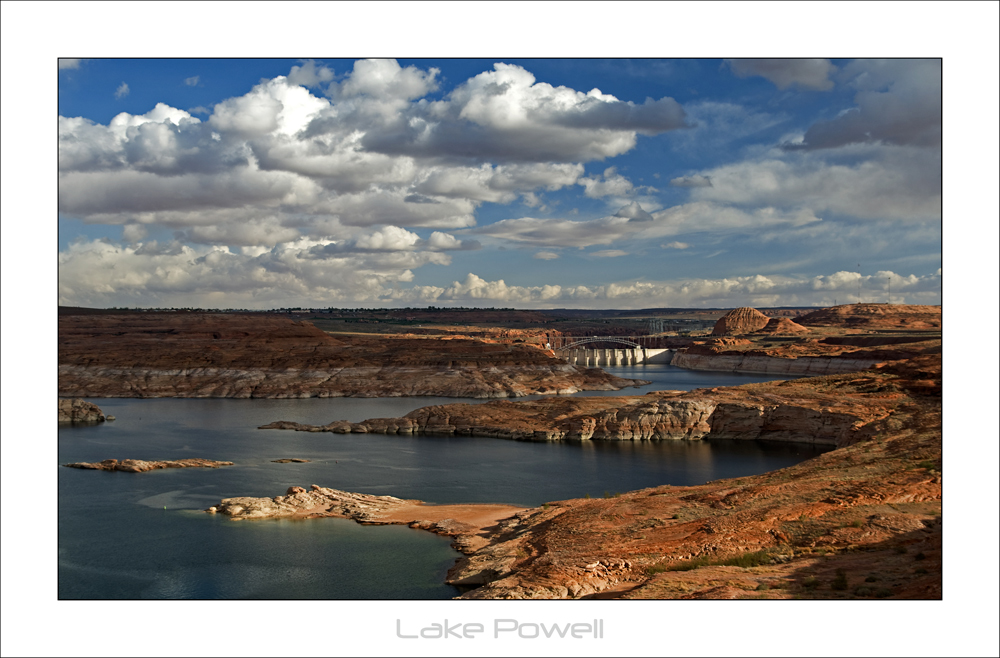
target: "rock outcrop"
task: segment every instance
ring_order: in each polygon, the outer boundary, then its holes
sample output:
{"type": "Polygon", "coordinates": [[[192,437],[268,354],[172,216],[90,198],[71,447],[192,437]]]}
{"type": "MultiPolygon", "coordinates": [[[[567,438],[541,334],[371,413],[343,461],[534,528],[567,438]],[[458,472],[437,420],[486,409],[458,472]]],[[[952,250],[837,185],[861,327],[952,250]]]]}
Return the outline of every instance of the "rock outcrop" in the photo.
{"type": "Polygon", "coordinates": [[[666,485],[603,499],[556,501],[515,515],[487,534],[488,544],[459,561],[449,573],[450,582],[484,583],[461,598],[492,599],[583,598],[710,598],[940,599],[942,594],[940,358],[928,357],[883,368],[852,379],[844,376],[817,379],[813,387],[863,399],[901,391],[892,412],[872,423],[864,439],[799,464],[769,473],[682,487],[666,485]]]}
{"type": "Polygon", "coordinates": [[[712,331],[712,335],[719,336],[726,336],[746,334],[758,331],[766,327],[769,322],[769,318],[754,308],[748,307],[740,307],[729,312],[717,321],[712,331]]]}
{"type": "Polygon", "coordinates": [[[554,398],[529,401],[495,401],[482,404],[435,405],[418,409],[400,418],[371,419],[358,423],[338,421],[318,426],[279,420],[260,428],[317,432],[483,436],[526,441],[760,439],[842,446],[853,444],[871,435],[875,423],[891,415],[906,396],[894,382],[898,378],[889,367],[858,373],[685,392],[663,391],[637,396],[554,398]]]}
{"type": "Polygon", "coordinates": [[[311,324],[276,317],[202,313],[135,313],[120,315],[72,315],[59,317],[59,393],[64,396],[113,397],[198,397],[265,398],[431,396],[490,398],[517,397],[533,394],[568,394],[583,390],[617,390],[640,382],[616,377],[600,370],[573,366],[535,346],[524,344],[500,344],[468,339],[439,340],[385,336],[328,335],[311,324]]]}
{"type": "Polygon", "coordinates": [[[349,492],[314,485],[308,490],[298,486],[289,487],[285,495],[272,498],[243,497],[226,499],[205,511],[228,516],[235,520],[291,517],[302,518],[343,517],[368,525],[402,524],[454,538],[451,546],[465,553],[471,553],[485,546],[487,531],[494,529],[499,521],[524,511],[523,507],[495,504],[474,504],[428,505],[421,501],[349,492]]]}
{"type": "Polygon", "coordinates": [[[770,318],[765,326],[753,333],[768,335],[793,335],[798,334],[807,333],[811,330],[787,318],[770,318]]]}
{"type": "MultiPolygon", "coordinates": [[[[926,355],[859,373],[691,392],[666,392],[629,398],[579,398],[429,407],[404,420],[438,431],[478,430],[478,425],[519,430],[531,427],[553,428],[590,419],[589,428],[636,433],[636,428],[652,427],[668,408],[681,424],[727,438],[748,438],[766,431],[837,435],[838,448],[808,461],[770,473],[682,487],[665,485],[604,498],[554,501],[533,509],[496,512],[493,525],[474,533],[459,519],[413,521],[410,526],[459,535],[455,545],[466,554],[448,571],[447,582],[472,589],[460,597],[474,599],[629,598],[711,598],[941,599],[941,355],[926,355]]],[[[297,487],[275,499],[233,499],[237,516],[340,515],[383,522],[415,517],[398,498],[355,495],[314,487],[312,493],[297,487]]]]}
{"type": "Polygon", "coordinates": [[[931,331],[940,330],[942,326],[941,306],[886,304],[850,304],[821,309],[795,319],[798,324],[811,327],[836,327],[850,329],[880,330],[931,331]]]}
{"type": "Polygon", "coordinates": [[[96,423],[105,421],[106,417],[102,410],[96,405],[81,399],[59,399],[58,422],[83,423],[96,423]]]}
{"type": "Polygon", "coordinates": [[[234,465],[229,461],[216,461],[198,458],[190,458],[178,460],[152,461],[129,459],[122,460],[110,459],[95,463],[77,463],[65,464],[66,467],[83,469],[130,472],[135,473],[161,469],[176,468],[192,468],[197,467],[216,468],[224,466],[234,465]]]}
{"type": "Polygon", "coordinates": [[[218,513],[237,519],[276,518],[298,516],[339,516],[365,523],[373,523],[385,519],[388,513],[418,502],[389,496],[379,496],[348,492],[312,485],[310,490],[297,486],[289,487],[285,495],[269,498],[242,497],[223,499],[220,504],[209,509],[210,513],[218,513]]]}
{"type": "Polygon", "coordinates": [[[707,355],[688,352],[676,352],[669,365],[696,370],[768,374],[778,377],[791,376],[818,376],[859,371],[872,367],[882,360],[875,358],[811,357],[786,358],[752,354],[723,354],[707,355]]]}

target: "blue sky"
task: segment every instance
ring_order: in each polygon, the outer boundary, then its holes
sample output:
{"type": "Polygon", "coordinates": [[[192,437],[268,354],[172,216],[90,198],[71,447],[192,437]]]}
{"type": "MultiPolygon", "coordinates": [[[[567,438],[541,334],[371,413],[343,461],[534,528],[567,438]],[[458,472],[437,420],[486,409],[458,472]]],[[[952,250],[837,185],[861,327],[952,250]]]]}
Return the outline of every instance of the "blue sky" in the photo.
{"type": "Polygon", "coordinates": [[[60,303],[69,305],[267,308],[282,306],[483,306],[615,308],[824,305],[857,301],[891,301],[940,304],[941,230],[941,62],[936,59],[853,60],[799,59],[60,59],[59,78],[60,303]]]}

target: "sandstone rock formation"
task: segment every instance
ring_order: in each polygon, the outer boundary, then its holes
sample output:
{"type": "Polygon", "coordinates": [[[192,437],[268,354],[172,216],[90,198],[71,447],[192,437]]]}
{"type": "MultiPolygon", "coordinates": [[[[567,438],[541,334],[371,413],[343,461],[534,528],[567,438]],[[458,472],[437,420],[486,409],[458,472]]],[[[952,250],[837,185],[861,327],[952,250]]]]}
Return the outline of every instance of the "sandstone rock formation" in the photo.
{"type": "Polygon", "coordinates": [[[570,365],[532,345],[487,343],[479,340],[438,340],[381,336],[330,336],[310,324],[277,317],[202,313],[134,313],[122,315],[72,315],[59,317],[59,393],[64,396],[119,397],[212,397],[263,398],[431,396],[494,398],[575,392],[581,390],[616,390],[638,383],[600,371],[570,365]]]}
{"type": "Polygon", "coordinates": [[[58,422],[85,423],[91,423],[102,422],[106,420],[105,415],[99,407],[94,404],[81,399],[59,399],[58,422]]]}
{"type": "Polygon", "coordinates": [[[765,326],[754,333],[769,335],[790,335],[808,333],[809,329],[787,318],[770,318],[765,326]]]}
{"type": "Polygon", "coordinates": [[[205,511],[226,515],[235,520],[290,517],[301,518],[343,517],[368,525],[402,524],[454,538],[451,546],[465,553],[470,553],[486,546],[485,533],[494,528],[499,520],[524,511],[524,508],[507,505],[481,504],[427,505],[421,501],[349,492],[314,485],[308,490],[298,486],[289,487],[285,495],[272,498],[243,497],[226,499],[205,511]]]}
{"type": "MultiPolygon", "coordinates": [[[[595,431],[652,435],[658,420],[670,414],[678,426],[736,438],[760,435],[764,431],[837,435],[838,448],[814,459],[770,473],[683,487],[665,485],[609,498],[558,501],[496,517],[497,524],[462,536],[462,523],[426,521],[410,525],[447,534],[449,526],[462,537],[455,543],[466,555],[448,572],[448,583],[474,588],[461,597],[478,599],[601,598],[728,598],[937,599],[941,597],[941,355],[930,354],[859,373],[692,392],[666,392],[629,398],[579,398],[429,407],[400,420],[437,431],[554,429],[567,425],[583,431],[583,420],[595,431]]],[[[251,516],[336,513],[387,522],[413,515],[396,513],[407,500],[368,496],[358,512],[351,511],[355,495],[314,488],[312,495],[296,487],[288,495],[250,506],[236,503],[251,516]]],[[[371,430],[383,431],[379,420],[371,430]]]]}
{"type": "Polygon", "coordinates": [[[769,318],[755,309],[748,307],[740,307],[729,312],[717,321],[712,331],[712,335],[717,336],[740,335],[755,332],[767,326],[769,318]]]}
{"type": "Polygon", "coordinates": [[[851,304],[827,308],[796,318],[797,323],[804,326],[835,327],[862,329],[925,331],[941,330],[941,306],[885,304],[851,304]]]}
{"type": "Polygon", "coordinates": [[[871,436],[876,423],[892,415],[907,396],[894,381],[899,378],[889,366],[865,372],[686,392],[662,391],[639,396],[552,398],[529,401],[494,401],[482,404],[455,404],[424,407],[399,418],[370,419],[359,423],[336,421],[320,427],[279,420],[260,429],[287,429],[312,432],[453,435],[479,436],[532,441],[570,440],[731,439],[763,439],[839,446],[850,445],[871,436]]]}
{"type": "Polygon", "coordinates": [[[449,573],[449,582],[485,583],[461,597],[481,599],[570,598],[728,598],[939,599],[941,595],[941,457],[940,358],[925,357],[848,378],[844,376],[814,379],[814,388],[863,398],[899,393],[892,412],[871,423],[864,439],[788,468],[756,476],[722,480],[691,487],[661,486],[606,499],[557,501],[513,516],[487,535],[488,544],[464,558],[449,573]]]}
{"type": "Polygon", "coordinates": [[[131,472],[135,473],[168,468],[186,468],[199,467],[216,468],[224,466],[234,465],[229,461],[216,461],[198,458],[187,458],[189,459],[158,461],[150,461],[130,459],[121,460],[113,459],[104,460],[97,463],[77,463],[65,464],[66,467],[96,470],[131,472]]]}

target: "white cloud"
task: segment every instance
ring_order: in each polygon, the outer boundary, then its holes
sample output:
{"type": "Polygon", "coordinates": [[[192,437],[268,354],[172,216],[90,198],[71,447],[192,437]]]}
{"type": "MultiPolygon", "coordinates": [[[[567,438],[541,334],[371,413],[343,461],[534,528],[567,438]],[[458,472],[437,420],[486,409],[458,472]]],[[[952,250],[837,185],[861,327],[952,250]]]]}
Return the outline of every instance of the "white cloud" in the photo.
{"type": "Polygon", "coordinates": [[[813,90],[828,90],[833,88],[834,82],[828,78],[838,69],[826,59],[808,59],[776,58],[774,59],[731,59],[726,61],[733,73],[739,77],[760,76],[767,79],[783,90],[793,86],[813,90]]]}
{"type": "Polygon", "coordinates": [[[436,77],[441,73],[436,67],[424,72],[413,65],[402,69],[395,60],[387,59],[361,60],[355,62],[351,75],[331,92],[335,98],[346,98],[365,96],[376,99],[387,99],[407,101],[421,97],[437,89],[436,77]]]}
{"type": "MultiPolygon", "coordinates": [[[[503,280],[489,281],[470,272],[462,283],[457,281],[448,287],[418,286],[393,292],[390,297],[394,302],[447,302],[460,303],[472,301],[477,303],[502,302],[514,303],[524,307],[556,307],[579,304],[600,308],[647,308],[652,306],[717,307],[791,305],[824,306],[858,300],[858,276],[843,272],[825,276],[801,277],[752,275],[711,279],[693,279],[610,283],[594,286],[564,286],[549,284],[530,286],[510,285],[503,280]]],[[[892,277],[892,303],[940,304],[940,273],[925,275],[901,275],[886,271],[862,278],[861,299],[885,301],[886,278],[892,277]]]]}
{"type": "Polygon", "coordinates": [[[493,70],[482,73],[455,88],[445,99],[411,107],[409,113],[382,131],[367,133],[363,142],[366,148],[380,152],[466,160],[579,162],[616,156],[635,147],[637,133],[654,134],[687,126],[684,111],[673,99],[648,100],[642,105],[620,101],[595,89],[585,93],[536,81],[533,75],[519,66],[496,63],[493,70]]]}
{"type": "Polygon", "coordinates": [[[78,58],[58,58],[58,66],[59,70],[74,69],[78,69],[82,60],[78,58]]]}
{"type": "Polygon", "coordinates": [[[559,254],[549,251],[540,251],[536,252],[533,258],[541,260],[553,260],[559,258],[559,254]]]}
{"type": "Polygon", "coordinates": [[[120,99],[126,96],[130,93],[129,85],[123,81],[120,86],[116,90],[114,94],[116,99],[120,99]]]}
{"type": "Polygon", "coordinates": [[[613,249],[611,250],[603,250],[592,252],[591,255],[592,256],[600,258],[611,258],[624,256],[628,255],[628,252],[618,249],[613,249]]]}
{"type": "Polygon", "coordinates": [[[933,220],[940,217],[941,190],[940,183],[940,154],[930,150],[910,147],[881,147],[872,152],[858,155],[868,156],[853,164],[831,164],[817,154],[792,159],[782,156],[734,163],[705,171],[701,174],[712,179],[712,186],[692,188],[692,199],[747,206],[769,205],[781,208],[807,207],[814,213],[832,212],[859,218],[885,219],[933,220]]]}
{"type": "Polygon", "coordinates": [[[681,250],[689,248],[690,244],[678,241],[674,241],[669,243],[661,244],[661,248],[665,248],[681,250]]]}
{"type": "Polygon", "coordinates": [[[301,66],[293,66],[287,76],[289,84],[307,87],[317,87],[322,83],[326,83],[332,81],[334,77],[334,72],[326,66],[317,66],[316,62],[312,60],[308,60],[301,66]]]}
{"type": "Polygon", "coordinates": [[[198,86],[200,81],[200,76],[196,75],[185,79],[184,84],[188,86],[198,86]]]}
{"type": "Polygon", "coordinates": [[[594,220],[574,221],[563,219],[543,219],[526,217],[524,218],[502,220],[486,227],[475,229],[475,233],[504,239],[517,242],[556,247],[583,247],[610,244],[633,229],[627,226],[630,219],[622,217],[606,217],[594,220]]]}
{"type": "Polygon", "coordinates": [[[585,188],[585,195],[592,198],[598,198],[611,195],[620,196],[625,196],[631,193],[633,189],[632,183],[622,176],[618,174],[615,167],[608,167],[603,173],[603,181],[600,177],[594,178],[582,178],[577,182],[585,188]]]}

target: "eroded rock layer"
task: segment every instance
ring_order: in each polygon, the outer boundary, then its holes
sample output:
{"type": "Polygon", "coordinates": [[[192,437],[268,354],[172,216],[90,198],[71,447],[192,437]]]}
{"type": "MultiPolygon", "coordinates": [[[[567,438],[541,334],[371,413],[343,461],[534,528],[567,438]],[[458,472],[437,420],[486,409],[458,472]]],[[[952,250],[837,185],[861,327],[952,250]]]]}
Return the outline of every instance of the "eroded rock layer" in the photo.
{"type": "Polygon", "coordinates": [[[60,399],[58,402],[58,422],[83,423],[94,423],[106,421],[106,417],[102,410],[94,404],[78,398],[76,399],[60,399]]]}
{"type": "Polygon", "coordinates": [[[769,324],[769,318],[756,309],[749,307],[740,307],[729,312],[717,321],[711,335],[721,336],[745,334],[763,329],[769,324]]]}
{"type": "Polygon", "coordinates": [[[941,597],[941,454],[940,359],[927,358],[864,374],[854,379],[840,377],[815,379],[813,386],[860,399],[866,394],[876,397],[892,388],[898,394],[890,413],[870,423],[864,439],[797,465],[765,474],[684,487],[662,486],[599,499],[560,500],[513,516],[487,535],[488,544],[462,559],[449,573],[449,583],[484,583],[463,596],[480,599],[583,598],[728,598],[937,599],[941,597]]]}
{"type": "Polygon", "coordinates": [[[734,439],[765,439],[839,446],[852,444],[871,435],[873,423],[890,415],[907,395],[893,380],[899,378],[885,374],[894,371],[886,368],[863,373],[682,392],[664,391],[635,396],[555,398],[527,401],[496,401],[483,404],[436,405],[417,409],[403,417],[371,419],[358,423],[339,421],[320,426],[278,420],[260,429],[288,429],[302,431],[348,433],[469,435],[533,441],[565,440],[734,439]]]}
{"type": "Polygon", "coordinates": [[[637,383],[593,369],[572,366],[534,345],[489,343],[478,340],[437,340],[376,336],[328,335],[309,323],[271,316],[197,313],[134,313],[121,315],[68,315],[59,318],[59,395],[65,396],[110,397],[208,397],[263,398],[434,396],[489,398],[516,397],[532,394],[572,393],[581,390],[616,390],[637,383]]]}
{"type": "Polygon", "coordinates": [[[191,468],[200,467],[215,468],[233,465],[231,461],[216,461],[199,458],[189,458],[178,460],[152,461],[129,459],[120,460],[110,459],[95,463],[77,463],[65,464],[66,467],[83,469],[130,472],[145,472],[153,470],[172,468],[191,468]]]}

